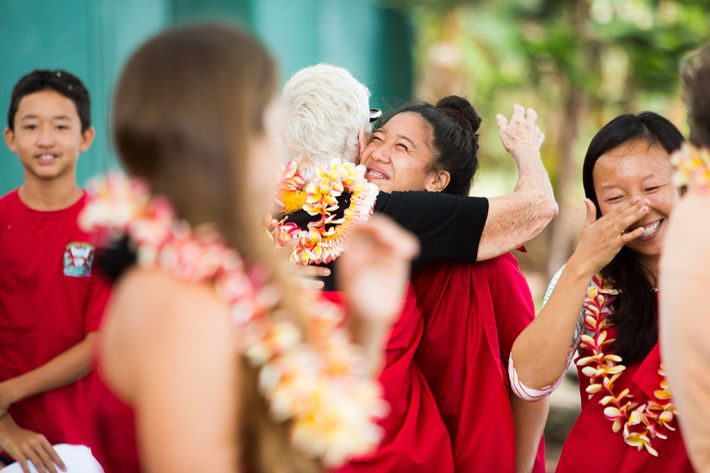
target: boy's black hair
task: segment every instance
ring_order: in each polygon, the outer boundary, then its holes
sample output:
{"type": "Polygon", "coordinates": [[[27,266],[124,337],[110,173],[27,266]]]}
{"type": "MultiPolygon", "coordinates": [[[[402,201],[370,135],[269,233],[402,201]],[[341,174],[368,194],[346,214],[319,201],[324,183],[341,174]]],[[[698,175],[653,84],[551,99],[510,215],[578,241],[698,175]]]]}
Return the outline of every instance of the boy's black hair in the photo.
{"type": "Polygon", "coordinates": [[[82,133],[91,127],[90,102],[89,94],[83,83],[75,76],[63,70],[34,70],[21,78],[15,85],[13,89],[7,117],[7,125],[9,129],[14,131],[14,118],[21,100],[26,95],[45,90],[52,90],[72,100],[76,108],[81,124],[82,133]]]}

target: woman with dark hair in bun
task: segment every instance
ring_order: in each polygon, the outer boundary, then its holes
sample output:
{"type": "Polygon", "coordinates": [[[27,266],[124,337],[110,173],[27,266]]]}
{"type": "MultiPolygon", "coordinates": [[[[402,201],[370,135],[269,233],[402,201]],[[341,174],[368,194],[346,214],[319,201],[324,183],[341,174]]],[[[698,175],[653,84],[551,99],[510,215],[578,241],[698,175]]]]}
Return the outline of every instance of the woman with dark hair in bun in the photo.
{"type": "MultiPolygon", "coordinates": [[[[416,361],[430,385],[451,439],[455,471],[544,471],[544,447],[540,441],[547,413],[547,401],[532,403],[511,397],[507,385],[507,362],[513,341],[534,317],[534,308],[529,289],[513,255],[509,253],[481,263],[447,261],[426,265],[415,265],[413,284],[423,314],[425,328],[416,356],[416,361]]],[[[404,107],[374,132],[360,162],[367,168],[368,180],[387,192],[422,190],[467,197],[478,165],[478,130],[481,120],[469,102],[462,97],[449,96],[435,104],[420,103],[404,107]]],[[[509,123],[503,116],[497,116],[503,144],[510,153],[538,153],[543,136],[535,124],[537,116],[533,110],[517,106],[509,123]]],[[[419,208],[420,213],[432,212],[433,208],[419,208]]]]}

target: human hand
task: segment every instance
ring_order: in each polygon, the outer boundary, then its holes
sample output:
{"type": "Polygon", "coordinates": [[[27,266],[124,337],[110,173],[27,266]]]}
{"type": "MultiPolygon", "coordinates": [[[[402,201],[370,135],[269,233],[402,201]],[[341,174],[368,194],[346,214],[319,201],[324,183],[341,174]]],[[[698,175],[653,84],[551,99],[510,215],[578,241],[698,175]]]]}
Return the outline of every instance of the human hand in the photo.
{"type": "Polygon", "coordinates": [[[0,448],[5,451],[8,455],[18,462],[24,473],[30,473],[29,461],[39,473],[57,473],[57,467],[62,471],[66,471],[66,467],[59,456],[44,435],[19,427],[12,419],[8,413],[0,417],[0,448]]]}
{"type": "Polygon", "coordinates": [[[537,113],[531,108],[526,109],[520,105],[516,104],[513,108],[513,113],[509,121],[501,114],[496,115],[496,120],[499,127],[499,133],[501,141],[504,147],[516,160],[531,153],[539,157],[538,153],[541,145],[544,139],[544,135],[540,130],[536,122],[537,118],[537,113]]]}
{"type": "Polygon", "coordinates": [[[376,215],[372,217],[368,223],[357,226],[350,235],[346,250],[337,261],[338,267],[337,275],[339,287],[343,290],[348,309],[351,315],[351,325],[354,340],[362,346],[371,362],[374,370],[379,367],[385,338],[388,334],[393,321],[400,313],[403,301],[403,296],[409,276],[411,260],[417,255],[419,246],[416,238],[385,217],[376,215]]]}
{"type": "Polygon", "coordinates": [[[331,272],[329,268],[325,267],[310,265],[303,265],[297,264],[296,266],[299,277],[299,282],[303,287],[315,290],[320,290],[324,288],[325,282],[317,278],[330,276],[331,272]]]}
{"type": "Polygon", "coordinates": [[[642,235],[645,230],[641,227],[627,231],[631,225],[640,220],[649,212],[648,203],[637,198],[619,206],[611,212],[597,219],[595,206],[591,200],[585,198],[586,210],[586,220],[577,247],[570,260],[570,264],[575,264],[582,268],[587,273],[596,273],[606,266],[622,248],[626,244],[642,235]]]}

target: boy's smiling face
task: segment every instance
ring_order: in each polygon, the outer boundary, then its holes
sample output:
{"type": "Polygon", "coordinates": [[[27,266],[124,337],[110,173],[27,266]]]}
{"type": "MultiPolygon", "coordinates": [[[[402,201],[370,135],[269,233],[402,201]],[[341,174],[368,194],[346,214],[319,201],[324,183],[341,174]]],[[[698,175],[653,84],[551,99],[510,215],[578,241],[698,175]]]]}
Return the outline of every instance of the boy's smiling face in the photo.
{"type": "Polygon", "coordinates": [[[33,178],[43,180],[51,180],[69,175],[74,180],[78,155],[89,149],[94,137],[94,128],[89,128],[82,133],[82,126],[74,101],[51,89],[47,89],[26,95],[20,101],[14,119],[14,130],[6,129],[4,135],[9,149],[18,155],[25,170],[26,178],[33,178]]]}

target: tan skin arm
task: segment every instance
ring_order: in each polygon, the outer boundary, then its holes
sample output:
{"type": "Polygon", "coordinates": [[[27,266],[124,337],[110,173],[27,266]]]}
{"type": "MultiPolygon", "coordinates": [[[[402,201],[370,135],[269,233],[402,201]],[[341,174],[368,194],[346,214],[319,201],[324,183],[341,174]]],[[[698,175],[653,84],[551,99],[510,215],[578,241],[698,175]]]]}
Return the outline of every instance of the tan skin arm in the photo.
{"type": "Polygon", "coordinates": [[[9,406],[23,399],[73,383],[88,374],[91,366],[91,351],[94,341],[95,333],[90,333],[83,340],[39,367],[21,375],[0,383],[0,415],[6,412],[9,406]]]}
{"type": "Polygon", "coordinates": [[[514,395],[510,395],[510,400],[515,424],[516,448],[516,473],[531,473],[544,429],[548,414],[549,408],[549,400],[546,398],[533,402],[529,402],[521,399],[514,395]]]}
{"type": "Polygon", "coordinates": [[[515,160],[518,171],[518,180],[513,193],[505,196],[490,198],[488,216],[484,227],[479,245],[477,261],[482,261],[495,257],[519,247],[539,234],[557,214],[558,210],[550,181],[540,156],[540,149],[544,136],[536,125],[537,115],[534,110],[515,105],[510,121],[501,115],[496,116],[502,144],[515,160]]]}
{"type": "Polygon", "coordinates": [[[6,411],[11,405],[23,399],[55,389],[75,382],[87,374],[91,366],[91,352],[95,337],[95,333],[90,333],[80,342],[35,369],[0,383],[0,447],[19,463],[24,472],[29,472],[27,462],[30,461],[43,471],[54,472],[59,468],[63,469],[65,465],[43,434],[19,427],[6,411]]]}
{"type": "Polygon", "coordinates": [[[512,352],[513,362],[520,380],[529,387],[539,389],[552,384],[561,376],[566,366],[568,353],[579,313],[589,284],[594,274],[607,265],[626,243],[640,236],[644,231],[642,227],[622,234],[630,225],[639,220],[648,212],[648,207],[639,201],[624,204],[612,212],[596,220],[596,211],[592,202],[586,199],[587,217],[578,246],[565,267],[547,303],[529,326],[524,329],[513,344],[512,352]]]}
{"type": "Polygon", "coordinates": [[[233,330],[226,307],[208,287],[181,282],[162,272],[147,270],[136,270],[127,276],[118,287],[108,313],[101,351],[104,370],[109,386],[135,408],[139,447],[143,466],[147,472],[181,472],[204,471],[234,472],[238,470],[238,360],[233,330]]]}

